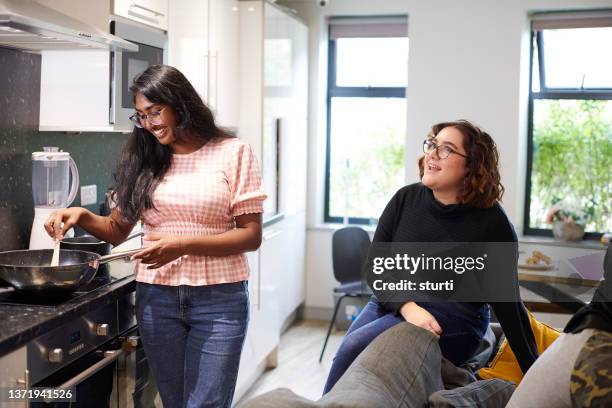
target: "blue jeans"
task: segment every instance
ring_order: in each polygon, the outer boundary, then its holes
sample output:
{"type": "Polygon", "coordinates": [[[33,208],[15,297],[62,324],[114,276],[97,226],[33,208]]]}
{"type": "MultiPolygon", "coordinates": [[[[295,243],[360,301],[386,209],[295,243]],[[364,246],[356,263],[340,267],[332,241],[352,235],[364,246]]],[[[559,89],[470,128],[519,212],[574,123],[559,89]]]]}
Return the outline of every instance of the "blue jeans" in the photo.
{"type": "MultiPolygon", "coordinates": [[[[439,302],[435,303],[419,303],[419,305],[429,311],[436,319],[442,329],[439,344],[443,356],[457,366],[462,365],[475,353],[480,345],[489,322],[489,307],[485,304],[478,305],[469,303],[449,302],[439,302]]],[[[324,389],[323,395],[332,389],[335,384],[361,352],[381,333],[405,320],[401,315],[397,315],[386,310],[378,301],[372,300],[364,308],[349,328],[333,361],[324,389]]],[[[409,353],[409,344],[405,350],[409,353]]]]}
{"type": "Polygon", "coordinates": [[[249,301],[246,281],[241,282],[203,286],[172,286],[138,283],[136,290],[136,314],[145,353],[153,373],[163,403],[165,408],[200,407],[231,407],[241,353],[248,323],[249,301]]]}

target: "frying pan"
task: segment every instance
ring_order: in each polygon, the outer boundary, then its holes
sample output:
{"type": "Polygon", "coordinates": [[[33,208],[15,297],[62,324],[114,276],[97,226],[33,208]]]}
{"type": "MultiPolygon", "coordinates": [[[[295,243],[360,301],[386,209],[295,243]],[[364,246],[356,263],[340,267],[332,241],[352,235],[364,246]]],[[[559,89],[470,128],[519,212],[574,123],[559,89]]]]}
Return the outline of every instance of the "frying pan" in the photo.
{"type": "Polygon", "coordinates": [[[92,252],[76,250],[60,250],[59,266],[51,267],[50,263],[53,253],[53,249],[43,249],[39,250],[19,250],[0,252],[0,279],[10,283],[13,287],[1,291],[5,292],[14,290],[22,292],[34,293],[46,296],[73,292],[89,283],[95,275],[99,265],[115,260],[130,257],[142,249],[137,249],[115,253],[103,256],[92,252]]]}

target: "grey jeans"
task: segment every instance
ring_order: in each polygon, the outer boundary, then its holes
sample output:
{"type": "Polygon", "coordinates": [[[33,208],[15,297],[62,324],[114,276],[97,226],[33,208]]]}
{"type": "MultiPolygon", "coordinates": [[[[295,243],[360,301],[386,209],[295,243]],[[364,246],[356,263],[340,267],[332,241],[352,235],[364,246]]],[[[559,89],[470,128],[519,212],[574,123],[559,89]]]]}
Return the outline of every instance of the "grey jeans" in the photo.
{"type": "Polygon", "coordinates": [[[500,380],[477,381],[469,371],[458,368],[442,357],[436,337],[428,331],[408,323],[400,323],[381,334],[362,352],[330,391],[318,401],[314,402],[298,396],[286,389],[275,390],[248,401],[239,408],[312,408],[316,407],[337,408],[384,408],[443,407],[463,406],[476,407],[503,407],[508,400],[514,388],[513,384],[500,380]]]}

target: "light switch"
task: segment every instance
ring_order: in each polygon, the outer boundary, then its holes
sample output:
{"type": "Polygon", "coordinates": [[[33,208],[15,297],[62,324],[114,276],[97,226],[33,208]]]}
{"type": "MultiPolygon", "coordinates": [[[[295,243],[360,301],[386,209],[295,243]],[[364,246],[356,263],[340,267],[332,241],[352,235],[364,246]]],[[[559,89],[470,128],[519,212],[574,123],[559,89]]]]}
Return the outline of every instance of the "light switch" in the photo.
{"type": "Polygon", "coordinates": [[[80,196],[81,200],[81,206],[91,205],[97,203],[97,185],[88,185],[86,186],[81,186],[80,196]]]}

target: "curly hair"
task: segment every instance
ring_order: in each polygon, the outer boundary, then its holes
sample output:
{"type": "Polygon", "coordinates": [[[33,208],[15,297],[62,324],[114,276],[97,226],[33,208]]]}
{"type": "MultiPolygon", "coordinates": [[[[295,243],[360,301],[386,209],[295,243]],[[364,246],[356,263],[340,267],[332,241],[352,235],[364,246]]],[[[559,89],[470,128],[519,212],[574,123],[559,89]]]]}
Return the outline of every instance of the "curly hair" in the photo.
{"type": "MultiPolygon", "coordinates": [[[[483,130],[466,120],[458,120],[456,121],[439,123],[432,126],[432,130],[427,138],[432,140],[443,128],[453,127],[463,135],[463,146],[467,154],[467,166],[468,170],[459,192],[458,202],[480,208],[489,208],[502,200],[505,189],[501,183],[501,179],[499,171],[499,154],[496,144],[490,135],[483,130]]],[[[421,180],[424,173],[424,155],[418,161],[421,180]]]]}

